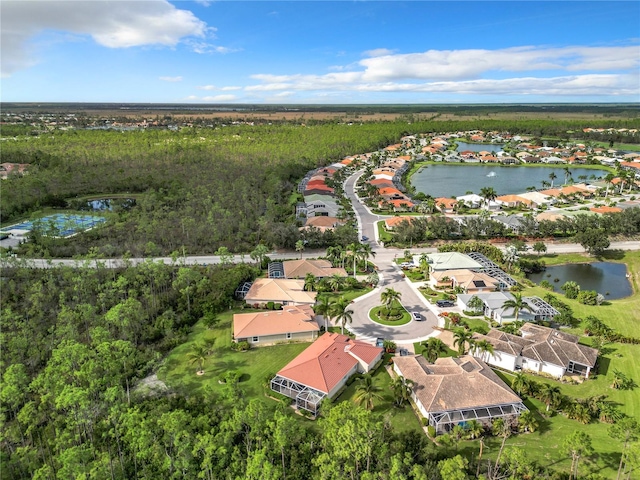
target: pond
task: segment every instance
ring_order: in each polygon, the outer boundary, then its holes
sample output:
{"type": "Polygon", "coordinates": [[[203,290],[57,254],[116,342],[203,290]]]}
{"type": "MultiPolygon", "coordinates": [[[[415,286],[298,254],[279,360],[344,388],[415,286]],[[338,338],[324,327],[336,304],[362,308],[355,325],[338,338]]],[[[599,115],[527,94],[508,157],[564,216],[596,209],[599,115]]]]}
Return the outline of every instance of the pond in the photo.
{"type": "Polygon", "coordinates": [[[127,210],[134,206],[136,204],[136,200],[132,198],[107,198],[103,199],[98,199],[87,201],[85,205],[80,208],[81,210],[100,211],[111,211],[115,208],[127,210]]]}
{"type": "MultiPolygon", "coordinates": [[[[480,164],[431,164],[423,167],[417,172],[411,176],[410,182],[417,192],[422,192],[435,198],[465,195],[469,191],[478,194],[483,187],[493,187],[498,195],[525,193],[528,187],[542,188],[542,181],[551,183],[550,174],[555,174],[554,187],[563,184],[565,179],[565,172],[563,167],[553,166],[507,166],[480,164]]],[[[592,180],[606,176],[607,171],[602,170],[569,167],[569,171],[574,182],[580,182],[582,177],[592,180]]]]}
{"type": "Polygon", "coordinates": [[[547,280],[554,286],[554,290],[561,293],[560,287],[567,281],[574,281],[584,290],[594,290],[603,295],[610,300],[628,297],[633,293],[630,281],[627,277],[626,264],[607,262],[595,262],[586,264],[567,264],[547,267],[544,272],[528,275],[529,279],[536,283],[547,280]],[[555,282],[556,277],[559,281],[555,282]]]}

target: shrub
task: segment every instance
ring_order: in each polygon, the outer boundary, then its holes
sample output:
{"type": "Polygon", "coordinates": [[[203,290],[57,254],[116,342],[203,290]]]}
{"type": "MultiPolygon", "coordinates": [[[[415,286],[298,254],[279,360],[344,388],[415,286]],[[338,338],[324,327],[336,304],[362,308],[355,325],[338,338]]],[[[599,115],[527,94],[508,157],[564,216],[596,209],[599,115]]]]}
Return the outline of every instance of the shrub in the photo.
{"type": "Polygon", "coordinates": [[[269,301],[268,303],[267,301],[266,308],[270,310],[274,310],[274,305],[275,305],[273,301],[269,301]]]}
{"type": "Polygon", "coordinates": [[[232,342],[231,346],[230,348],[234,351],[245,351],[249,350],[251,345],[248,341],[242,341],[240,342],[232,342]]]}
{"type": "Polygon", "coordinates": [[[548,281],[546,280],[542,280],[539,284],[539,286],[545,289],[553,291],[554,289],[553,285],[548,281]]]}
{"type": "Polygon", "coordinates": [[[274,306],[274,310],[281,310],[283,306],[279,303],[275,303],[274,306]]]}
{"type": "Polygon", "coordinates": [[[586,291],[580,291],[577,297],[578,302],[582,304],[589,305],[598,305],[597,301],[598,293],[595,291],[584,290],[586,291]]]}

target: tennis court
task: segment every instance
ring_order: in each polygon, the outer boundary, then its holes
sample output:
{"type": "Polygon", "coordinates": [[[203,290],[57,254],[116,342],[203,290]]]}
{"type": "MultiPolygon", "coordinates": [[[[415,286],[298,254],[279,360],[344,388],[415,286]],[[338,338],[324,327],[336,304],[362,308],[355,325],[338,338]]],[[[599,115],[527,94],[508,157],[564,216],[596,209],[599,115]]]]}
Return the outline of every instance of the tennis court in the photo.
{"type": "Polygon", "coordinates": [[[11,233],[17,235],[24,235],[36,228],[40,229],[45,235],[59,237],[67,237],[92,228],[105,222],[107,218],[90,215],[63,214],[53,214],[34,220],[30,220],[1,229],[3,233],[11,233]]]}

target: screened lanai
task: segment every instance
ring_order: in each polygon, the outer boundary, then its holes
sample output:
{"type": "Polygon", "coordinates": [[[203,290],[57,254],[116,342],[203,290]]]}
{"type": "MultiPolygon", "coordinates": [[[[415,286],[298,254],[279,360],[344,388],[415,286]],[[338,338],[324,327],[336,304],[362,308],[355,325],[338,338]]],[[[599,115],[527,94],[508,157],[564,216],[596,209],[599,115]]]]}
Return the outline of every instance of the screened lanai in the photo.
{"type": "Polygon", "coordinates": [[[322,401],[326,396],[326,394],[317,390],[311,388],[278,375],[271,380],[271,389],[296,401],[296,407],[310,412],[316,416],[322,401]]]}
{"type": "Polygon", "coordinates": [[[437,433],[447,432],[457,425],[471,420],[475,420],[483,424],[488,424],[496,418],[503,418],[506,420],[510,417],[514,418],[518,416],[527,409],[521,401],[516,403],[485,406],[481,407],[437,412],[429,412],[428,418],[430,425],[436,428],[437,433]]]}

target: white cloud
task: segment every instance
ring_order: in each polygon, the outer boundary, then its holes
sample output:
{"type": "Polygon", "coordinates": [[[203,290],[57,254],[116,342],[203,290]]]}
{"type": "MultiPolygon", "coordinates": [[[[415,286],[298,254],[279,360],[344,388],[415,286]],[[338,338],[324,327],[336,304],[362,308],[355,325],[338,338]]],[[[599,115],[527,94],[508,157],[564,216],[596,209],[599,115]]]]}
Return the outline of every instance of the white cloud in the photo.
{"type": "Polygon", "coordinates": [[[32,38],[45,30],[69,32],[78,35],[89,35],[97,44],[110,48],[124,48],[148,45],[174,46],[187,37],[205,37],[209,30],[204,22],[200,20],[190,11],[178,9],[166,0],[155,0],[112,2],[100,0],[84,1],[1,1],[2,29],[1,36],[2,52],[2,75],[6,76],[37,63],[32,47],[29,43],[32,38]]]}
{"type": "Polygon", "coordinates": [[[171,76],[163,76],[159,77],[160,80],[168,82],[180,82],[184,79],[183,78],[182,76],[169,77],[171,76]]]}
{"type": "Polygon", "coordinates": [[[349,65],[351,71],[332,72],[320,75],[298,74],[287,75],[257,74],[251,76],[258,84],[247,86],[245,90],[251,92],[301,91],[314,92],[317,96],[323,92],[349,91],[354,92],[444,92],[482,95],[486,94],[525,95],[529,94],[574,96],[579,95],[637,95],[637,89],[640,82],[640,63],[639,46],[594,47],[582,46],[552,48],[527,46],[493,50],[432,50],[420,53],[402,54],[391,54],[382,49],[368,52],[380,55],[363,59],[355,66],[349,65]]]}
{"type": "Polygon", "coordinates": [[[202,100],[208,102],[229,102],[237,99],[238,97],[234,95],[226,95],[222,94],[224,95],[209,96],[203,97],[202,100]]]}
{"type": "Polygon", "coordinates": [[[205,85],[203,86],[197,86],[196,88],[200,90],[211,91],[215,90],[224,91],[233,91],[240,90],[243,88],[239,86],[231,86],[217,87],[214,85],[205,85]]]}
{"type": "Polygon", "coordinates": [[[392,50],[384,48],[380,48],[378,49],[374,49],[363,52],[363,55],[369,57],[387,56],[393,54],[395,50],[392,50]]]}

